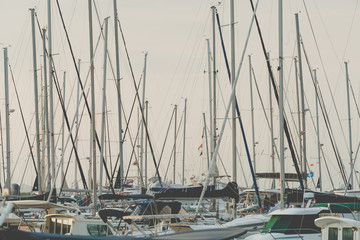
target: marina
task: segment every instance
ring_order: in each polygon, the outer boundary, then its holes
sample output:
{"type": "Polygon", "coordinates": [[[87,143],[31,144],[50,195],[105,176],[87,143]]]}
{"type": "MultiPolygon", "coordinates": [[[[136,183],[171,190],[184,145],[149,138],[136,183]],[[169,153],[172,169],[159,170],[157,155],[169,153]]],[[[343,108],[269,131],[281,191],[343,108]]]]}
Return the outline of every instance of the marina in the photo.
{"type": "Polygon", "coordinates": [[[357,25],[360,21],[358,1],[313,0],[223,1],[195,0],[170,1],[162,0],[87,0],[21,0],[3,3],[0,12],[0,22],[2,51],[0,55],[0,146],[0,239],[254,239],[359,240],[360,214],[360,191],[358,154],[360,147],[359,72],[357,68],[360,36],[357,25]]]}

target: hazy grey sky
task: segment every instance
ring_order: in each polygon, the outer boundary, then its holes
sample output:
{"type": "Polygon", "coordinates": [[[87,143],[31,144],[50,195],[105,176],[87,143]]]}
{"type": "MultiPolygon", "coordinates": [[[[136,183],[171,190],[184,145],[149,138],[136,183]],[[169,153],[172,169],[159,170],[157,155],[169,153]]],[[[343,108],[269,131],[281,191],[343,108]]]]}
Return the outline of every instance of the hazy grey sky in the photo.
{"type": "MultiPolygon", "coordinates": [[[[186,178],[206,172],[205,154],[199,157],[198,148],[202,142],[202,112],[209,118],[206,38],[211,38],[211,5],[221,2],[217,7],[221,21],[228,57],[230,53],[229,32],[229,1],[185,0],[181,1],[149,0],[118,1],[119,17],[124,34],[136,80],[143,74],[144,52],[148,52],[146,98],[149,102],[149,127],[157,159],[160,155],[163,143],[174,105],[178,104],[178,124],[184,109],[184,98],[188,99],[186,150],[186,178]]],[[[344,60],[349,60],[349,70],[355,96],[359,101],[359,47],[360,33],[357,27],[360,20],[358,1],[297,0],[284,2],[284,29],[285,75],[288,102],[287,115],[295,140],[297,132],[292,117],[296,120],[296,99],[293,57],[297,55],[296,48],[295,13],[299,13],[301,32],[312,68],[318,69],[318,78],[336,139],[345,167],[349,168],[347,112],[344,60]],[[329,91],[328,82],[339,113],[339,123],[329,91]],[[304,1],[308,10],[310,22],[307,17],[304,1]]],[[[0,5],[0,26],[1,32],[0,43],[9,47],[9,58],[24,110],[26,123],[28,127],[34,112],[30,13],[29,8],[35,7],[41,28],[47,26],[46,1],[19,0],[15,1],[2,1],[0,5]]],[[[268,108],[268,79],[257,31],[253,28],[237,88],[237,94],[250,148],[251,149],[251,131],[248,54],[252,55],[253,66],[267,112],[268,108]]],[[[60,3],[76,59],[82,59],[81,75],[85,83],[89,65],[88,14],[87,1],[77,1],[61,0],[60,3]]],[[[53,26],[53,47],[55,66],[62,85],[63,71],[67,71],[66,95],[69,102],[69,118],[73,118],[75,106],[76,76],[55,0],[52,4],[53,26]]],[[[258,15],[264,39],[271,56],[274,73],[277,78],[278,35],[277,0],[259,2],[258,15]]],[[[24,134],[12,83],[10,83],[10,106],[17,111],[11,115],[11,126],[12,166],[18,162],[14,175],[14,182],[20,182],[29,152],[27,145],[21,150],[24,134]]],[[[270,170],[270,136],[260,102],[254,87],[255,141],[259,143],[256,148],[257,171],[262,172],[270,170]]],[[[95,1],[100,23],[94,10],[93,14],[94,32],[94,43],[98,42],[100,27],[104,18],[110,15],[109,28],[109,48],[111,63],[115,66],[113,8],[111,0],[95,1]]],[[[237,69],[252,14],[249,1],[236,1],[236,47],[237,69]]],[[[112,161],[115,161],[118,148],[116,100],[114,78],[109,66],[107,75],[108,85],[107,97],[109,118],[112,161]]],[[[230,91],[223,57],[217,32],[217,45],[216,56],[218,76],[218,127],[223,123],[224,103],[227,103],[230,91]]],[[[134,95],[134,90],[122,40],[120,40],[122,89],[124,109],[128,117],[134,95]]],[[[103,52],[104,40],[100,38],[95,60],[96,82],[96,122],[100,133],[103,64],[103,52]]],[[[336,185],[342,184],[339,172],[323,121],[321,121],[321,137],[330,170],[336,185]]],[[[317,178],[316,137],[311,116],[307,113],[308,157],[309,163],[317,178]]],[[[86,114],[81,130],[79,151],[83,165],[87,170],[87,159],[89,155],[88,118],[86,114]]],[[[314,91],[306,61],[303,60],[306,96],[311,114],[315,117],[314,91]]],[[[228,175],[231,173],[230,135],[227,130],[221,147],[220,154],[228,175]]],[[[165,174],[171,154],[174,127],[172,125],[161,164],[161,175],[165,174]]],[[[355,153],[359,138],[359,118],[352,98],[353,149],[355,153]]],[[[250,176],[242,140],[238,129],[238,146],[247,180],[250,184],[250,176]]],[[[182,154],[182,130],[180,130],[177,147],[177,182],[180,178],[182,154]]],[[[42,64],[41,38],[37,31],[37,58],[39,69],[42,64]]],[[[61,124],[61,112],[58,106],[55,117],[55,130],[57,138],[61,124]]],[[[138,118],[136,109],[130,128],[131,135],[135,139],[138,118]]],[[[125,150],[126,167],[131,154],[130,140],[126,135],[125,150]]],[[[28,162],[25,179],[33,181],[32,163],[28,162]]],[[[4,128],[4,93],[1,86],[1,119],[4,128]]],[[[331,188],[326,171],[323,166],[324,183],[327,190],[331,188]]],[[[245,182],[239,169],[238,184],[244,186],[245,182]]],[[[293,172],[289,152],[287,170],[293,172]]],[[[261,187],[269,187],[270,181],[260,181],[261,187]]],[[[275,125],[278,130],[277,110],[275,106],[275,125]]],[[[35,128],[32,122],[30,137],[34,137],[35,128]]],[[[71,167],[69,179],[71,184],[74,172],[71,167]]],[[[1,85],[3,87],[3,67],[0,73],[1,85]]],[[[153,165],[149,154],[149,165],[153,174],[153,165]]],[[[221,174],[225,174],[224,168],[218,163],[221,174]]],[[[130,175],[137,175],[132,165],[130,175]]],[[[172,178],[172,171],[168,171],[167,178],[172,178]]],[[[56,150],[57,160],[61,151],[56,150]]],[[[0,61],[3,66],[3,57],[2,53],[0,61]]]]}

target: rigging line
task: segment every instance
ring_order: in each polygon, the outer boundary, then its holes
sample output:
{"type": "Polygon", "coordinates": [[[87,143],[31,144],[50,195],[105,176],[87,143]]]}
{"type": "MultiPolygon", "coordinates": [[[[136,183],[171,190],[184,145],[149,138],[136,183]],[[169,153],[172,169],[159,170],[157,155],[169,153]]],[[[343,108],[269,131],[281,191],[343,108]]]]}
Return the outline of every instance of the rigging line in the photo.
{"type": "MultiPolygon", "coordinates": [[[[177,153],[174,152],[175,146],[175,142],[174,142],[169,159],[166,171],[164,178],[165,181],[167,178],[168,169],[169,169],[172,158],[173,155],[177,153]]],[[[177,141],[179,135],[178,135],[181,128],[181,125],[183,121],[184,113],[185,112],[183,112],[178,128],[176,132],[176,136],[175,137],[177,141]]],[[[175,108],[174,111],[175,113],[175,108]]]]}
{"type": "MultiPolygon", "coordinates": [[[[342,162],[339,151],[336,144],[333,132],[331,127],[330,122],[324,103],[321,91],[321,89],[316,87],[315,81],[312,74],[309,75],[311,75],[312,82],[314,86],[316,94],[317,99],[318,98],[321,111],[324,118],[324,120],[327,130],[337,161],[345,186],[347,183],[346,174],[343,163],[342,162]]],[[[309,71],[311,72],[311,68],[309,60],[302,40],[301,41],[302,47],[309,71]]]]}
{"type": "MultiPolygon", "coordinates": [[[[160,165],[162,158],[166,142],[167,142],[167,139],[169,132],[173,117],[174,117],[175,109],[172,112],[172,113],[168,126],[166,133],[165,138],[163,142],[162,150],[161,151],[158,163],[158,167],[160,167],[160,165]]],[[[166,173],[164,178],[165,180],[166,178],[166,173]]]]}
{"type": "MultiPolygon", "coordinates": [[[[333,103],[336,115],[339,122],[340,128],[345,142],[346,140],[345,134],[341,123],[340,117],[338,111],[337,105],[336,105],[332,90],[331,89],[329,81],[327,74],[325,70],[324,62],[323,61],[322,56],[320,53],[320,51],[314,31],[310,18],[307,8],[306,3],[305,5],[305,0],[303,0],[303,3],[306,11],[307,19],[308,19],[312,34],[313,37],[315,42],[316,47],[320,60],[321,64],[325,77],[329,92],[330,92],[331,99],[333,103]]],[[[301,39],[302,41],[302,36],[301,39]]]]}
{"type": "Polygon", "coordinates": [[[32,147],[29,136],[25,121],[23,112],[20,101],[17,89],[14,78],[12,69],[10,64],[9,63],[9,68],[11,76],[11,77],[13,84],[16,95],[17,100],[21,116],[23,125],[25,131],[26,137],[30,152],[33,163],[35,170],[37,176],[36,177],[38,176],[38,171],[35,162],[34,155],[32,149],[32,147]]]}
{"type": "MultiPolygon", "coordinates": [[[[304,190],[304,187],[302,178],[299,167],[297,162],[296,155],[294,149],[293,143],[291,140],[290,132],[287,121],[285,115],[284,116],[284,130],[288,144],[289,147],[296,172],[297,173],[300,186],[301,189],[304,190]]],[[[275,82],[269,59],[267,55],[267,53],[262,35],[257,17],[256,13],[255,15],[255,20],[258,32],[262,47],[264,56],[267,64],[267,66],[271,80],[274,91],[273,91],[278,104],[279,104],[279,96],[275,82]]],[[[253,13],[254,12],[254,8],[253,1],[251,0],[250,1],[253,13]]]]}
{"type": "MultiPolygon", "coordinates": [[[[135,142],[134,143],[131,136],[131,132],[130,131],[128,132],[131,146],[132,146],[132,154],[130,160],[128,170],[130,167],[132,156],[133,154],[135,157],[135,162],[136,160],[139,164],[139,162],[137,158],[137,155],[135,153],[136,141],[137,137],[138,139],[140,124],[137,129],[137,133],[135,138],[135,142]]],[[[142,171],[141,173],[139,165],[138,163],[137,165],[139,174],[141,179],[140,180],[139,179],[139,183],[140,181],[141,180],[143,186],[144,184],[142,175],[142,171]]],[[[124,180],[124,182],[127,178],[127,174],[124,180]]],[[[123,108],[123,104],[122,107],[124,113],[125,115],[125,112],[123,108]]],[[[117,178],[117,180],[119,176],[118,174],[117,178]]],[[[128,175],[128,172],[127,173],[128,175]]]]}
{"type": "MultiPolygon", "coordinates": [[[[61,92],[60,87],[57,76],[55,71],[52,71],[53,78],[57,92],[60,103],[63,113],[66,125],[68,129],[70,138],[72,143],[74,152],[76,157],[76,159],[78,162],[80,172],[83,183],[83,185],[84,189],[88,189],[88,187],[86,181],[79,159],[78,153],[76,147],[76,146],[73,135],[71,131],[70,123],[69,122],[63,100],[61,92]]],[[[57,172],[59,171],[60,167],[59,165],[57,172]]],[[[52,58],[50,55],[49,57],[52,59],[52,58]]],[[[54,179],[54,183],[55,183],[55,179],[54,179]]],[[[53,176],[54,178],[55,178],[55,176],[53,176]]],[[[49,194],[52,195],[52,193],[49,194]]]]}
{"type": "MultiPolygon", "coordinates": [[[[133,101],[129,116],[129,118],[126,117],[126,114],[123,105],[121,107],[126,124],[126,127],[124,133],[123,140],[122,140],[124,143],[126,135],[129,130],[130,139],[131,138],[130,131],[129,129],[131,117],[134,110],[135,105],[136,101],[136,97],[135,95],[133,101]]],[[[120,159],[120,153],[118,153],[118,155],[115,166],[112,173],[111,179],[113,179],[116,171],[117,170],[117,166],[120,159]]],[[[142,75],[139,80],[138,87],[140,86],[142,78],[142,75]]],[[[118,180],[118,175],[117,178],[118,180]]],[[[119,172],[118,173],[119,175],[119,172]]]]}
{"type": "MultiPolygon", "coordinates": [[[[310,118],[312,123],[316,133],[317,130],[318,131],[315,126],[315,124],[312,113],[313,112],[309,111],[311,117],[310,118]]],[[[325,155],[324,157],[324,161],[326,165],[328,174],[329,174],[330,180],[331,178],[331,177],[328,167],[327,163],[325,159],[325,155]]],[[[305,100],[306,102],[309,107],[309,105],[308,100],[305,93],[304,92],[305,100]]],[[[356,179],[360,187],[360,183],[356,175],[355,174],[356,178],[356,179]]],[[[331,180],[333,188],[334,189],[335,189],[332,180],[331,180]]],[[[320,148],[322,152],[324,151],[322,150],[324,149],[320,148]]],[[[322,153],[323,155],[325,154],[323,153],[322,153]]]]}
{"type": "MultiPolygon", "coordinates": [[[[154,153],[154,151],[151,140],[150,139],[149,132],[147,124],[145,120],[143,108],[141,104],[141,102],[138,91],[138,87],[137,87],[133,77],[133,83],[136,91],[136,95],[140,109],[142,120],[144,124],[146,132],[146,136],[148,140],[148,142],[150,149],[154,165],[156,169],[156,173],[158,176],[159,182],[162,188],[162,184],[160,175],[156,161],[154,153]]],[[[118,21],[118,23],[122,37],[125,48],[126,55],[129,62],[130,64],[130,59],[124,36],[121,26],[120,21],[118,21]]],[[[120,94],[120,89],[116,89],[118,90],[118,94],[120,94]]],[[[132,66],[131,68],[132,73],[133,75],[132,66]]]]}
{"type": "MultiPolygon", "coordinates": [[[[353,24],[355,20],[357,10],[359,1],[358,0],[356,1],[356,5],[355,7],[353,16],[351,22],[348,34],[346,41],[346,43],[344,51],[342,58],[343,59],[345,57],[349,42],[351,33],[353,26],[353,24]]],[[[321,20],[323,26],[331,44],[336,57],[338,62],[339,66],[341,65],[338,55],[336,53],[335,48],[328,32],[325,26],[323,19],[321,15],[318,7],[316,3],[316,1],[313,1],[316,8],[318,12],[318,14],[321,20]]],[[[342,71],[342,68],[340,68],[341,70],[339,71],[342,71]]],[[[305,3],[304,4],[305,6],[305,3]]]]}
{"type": "MultiPolygon", "coordinates": [[[[95,9],[96,14],[99,26],[101,30],[100,33],[103,38],[104,39],[105,39],[103,31],[102,31],[103,29],[100,18],[97,6],[95,0],[93,0],[93,4],[95,9]]],[[[113,66],[112,61],[110,57],[109,51],[107,48],[106,53],[107,51],[107,56],[109,63],[110,68],[112,73],[113,78],[116,79],[115,75],[115,71],[113,66]]]]}
{"type": "Polygon", "coordinates": [[[322,148],[321,149],[320,147],[321,151],[324,161],[323,161],[325,164],[327,171],[331,184],[333,188],[334,190],[335,188],[335,187],[330,173],[326,158],[325,159],[325,155],[324,152],[322,148]]]}
{"type": "MultiPolygon", "coordinates": [[[[269,119],[266,113],[265,108],[262,97],[261,96],[258,85],[254,70],[255,69],[251,68],[252,69],[252,73],[253,75],[256,88],[258,95],[259,98],[262,106],[263,112],[265,116],[266,120],[269,130],[270,131],[271,131],[271,127],[269,121],[269,119]]],[[[278,149],[275,143],[274,142],[273,146],[276,152],[276,154],[278,158],[279,161],[280,159],[280,158],[279,154],[278,149]]]]}
{"type": "MultiPolygon", "coordinates": [[[[132,161],[133,156],[135,157],[135,161],[137,161],[139,163],[136,156],[135,151],[135,143],[132,142],[132,138],[130,136],[130,140],[132,145],[132,150],[129,163],[127,169],[125,177],[123,181],[123,185],[126,182],[130,168],[132,161]]],[[[135,138],[136,139],[137,139],[139,135],[140,123],[137,128],[137,132],[135,138]]],[[[121,184],[121,180],[119,178],[119,173],[117,176],[116,182],[120,182],[121,184]]],[[[142,181],[142,175],[141,171],[139,171],[140,175],[140,177],[139,181],[142,181]]],[[[137,164],[138,170],[140,170],[139,168],[139,164],[137,164]]],[[[130,132],[129,133],[130,135],[130,132]]]]}
{"type": "MultiPolygon", "coordinates": [[[[108,150],[109,156],[108,154],[110,165],[110,171],[111,173],[113,169],[112,166],[112,157],[110,143],[110,135],[109,128],[110,130],[109,122],[109,118],[107,115],[106,120],[106,124],[105,126],[107,130],[107,140],[109,144],[108,145],[108,150]]],[[[107,111],[108,111],[107,105],[106,107],[107,111]]]]}
{"type": "MultiPolygon", "coordinates": [[[[65,172],[63,181],[61,185],[59,195],[62,193],[64,182],[65,184],[65,177],[67,174],[67,170],[69,165],[71,161],[70,162],[73,152],[74,148],[71,148],[71,149],[68,162],[66,172],[65,172]]],[[[81,123],[83,118],[85,109],[85,105],[84,105],[81,112],[80,119],[78,121],[78,125],[79,127],[81,123]]],[[[76,128],[75,136],[74,138],[75,140],[78,139],[79,128],[80,127],[76,128]]],[[[87,93],[87,97],[89,95],[90,89],[88,89],[87,93]]],[[[66,144],[67,145],[68,143],[68,139],[66,144]]]]}
{"type": "Polygon", "coordinates": [[[23,172],[22,177],[20,182],[20,186],[22,186],[23,181],[25,177],[28,165],[30,158],[28,155],[27,160],[25,166],[23,170],[23,172]]]}
{"type": "MultiPolygon", "coordinates": [[[[249,150],[248,147],[244,129],[241,117],[237,99],[235,91],[236,84],[239,78],[240,71],[248,42],[252,28],[254,20],[256,17],[255,11],[253,8],[253,14],[249,29],[249,30],[245,44],[244,50],[242,54],[240,64],[238,68],[237,73],[232,73],[234,76],[234,82],[231,88],[231,97],[235,103],[235,107],[238,117],[241,131],[245,147],[246,152],[248,159],[249,167],[252,175],[253,185],[255,189],[258,202],[260,208],[262,208],[261,203],[261,197],[259,193],[255,173],[253,168],[249,150]]],[[[225,48],[224,42],[222,36],[222,32],[218,14],[216,13],[217,22],[221,41],[222,45],[223,54],[226,65],[229,80],[231,83],[231,73],[226,53],[225,48]]],[[[220,135],[219,141],[216,146],[215,152],[217,152],[222,138],[221,137],[223,133],[226,123],[224,119],[220,135]]],[[[230,101],[226,111],[225,118],[229,117],[228,116],[228,112],[230,108],[230,101]]],[[[215,164],[214,160],[217,154],[216,153],[214,158],[214,155],[211,162],[211,168],[215,164]]],[[[199,202],[200,204],[204,194],[203,190],[199,202]]],[[[257,9],[259,2],[258,0],[256,4],[256,9],[257,9]]],[[[208,180],[208,175],[206,182],[208,180]]],[[[199,204],[197,210],[198,212],[199,204]]]]}
{"type": "MultiPolygon", "coordinates": [[[[91,111],[84,91],[84,86],[81,80],[80,74],[78,68],[77,69],[77,64],[75,59],[74,54],[67,30],[65,24],[59,2],[60,1],[56,0],[57,5],[62,24],[64,29],[69,47],[71,54],[73,62],[77,75],[80,86],[82,90],[82,95],[84,98],[84,100],[88,113],[90,120],[92,117],[91,111]]],[[[95,130],[95,139],[99,149],[101,150],[100,142],[98,136],[97,132],[95,130]]],[[[106,174],[110,181],[110,177],[105,160],[103,158],[104,166],[106,174]]],[[[112,182],[111,181],[110,187],[113,193],[115,193],[112,184],[112,182]]],[[[80,161],[77,159],[79,165],[80,167],[80,161]]],[[[92,62],[95,59],[91,59],[92,62]]],[[[77,154],[76,150],[75,153],[77,154]]]]}
{"type": "MultiPolygon", "coordinates": [[[[57,75],[57,71],[55,65],[52,58],[51,59],[52,63],[53,61],[53,75],[56,79],[56,80],[60,86],[59,81],[59,79],[57,75]]],[[[69,132],[72,132],[74,125],[75,124],[76,116],[74,116],[69,132]]],[[[97,43],[95,49],[95,54],[97,50],[99,45],[101,33],[98,38],[97,43]]],[[[60,135],[58,135],[55,146],[57,146],[60,140],[60,135]]],[[[66,112],[70,105],[70,101],[69,100],[67,107],[65,107],[65,103],[64,101],[64,106],[66,110],[64,111],[66,112]]],[[[65,147],[63,148],[66,149],[68,145],[69,138],[68,136],[65,147]]],[[[56,113],[56,110],[59,105],[60,101],[57,104],[55,111],[56,113]]],[[[72,155],[73,154],[70,154],[69,159],[70,162],[72,155]]],[[[77,138],[77,132],[75,138],[76,140],[77,138]]],[[[65,174],[64,177],[64,181],[66,177],[66,175],[65,174]]],[[[71,153],[73,152],[73,148],[71,151],[71,153]]],[[[64,156],[62,156],[62,159],[64,159],[64,156]]],[[[59,86],[59,88],[60,90],[61,88],[59,86]]],[[[80,125],[81,124],[77,125],[80,126],[80,125]]],[[[65,152],[64,150],[62,151],[65,152]]],[[[73,91],[72,92],[73,94],[73,91]]],[[[77,107],[78,109],[78,106],[77,107]]],[[[77,130],[78,132],[78,129],[77,130]]],[[[81,169],[81,166],[80,167],[81,169]]]]}
{"type": "Polygon", "coordinates": [[[354,101],[357,111],[359,117],[360,119],[360,113],[358,105],[354,92],[351,81],[350,82],[350,78],[349,77],[348,81],[349,79],[350,87],[354,101]]]}

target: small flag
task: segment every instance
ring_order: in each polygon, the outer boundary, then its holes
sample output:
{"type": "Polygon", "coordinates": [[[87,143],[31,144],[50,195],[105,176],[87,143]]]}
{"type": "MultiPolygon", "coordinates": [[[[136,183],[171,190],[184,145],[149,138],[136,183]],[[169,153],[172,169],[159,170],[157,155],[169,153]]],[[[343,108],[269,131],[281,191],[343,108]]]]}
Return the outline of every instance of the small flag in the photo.
{"type": "Polygon", "coordinates": [[[199,155],[202,156],[203,152],[203,144],[202,144],[198,147],[199,155]]]}

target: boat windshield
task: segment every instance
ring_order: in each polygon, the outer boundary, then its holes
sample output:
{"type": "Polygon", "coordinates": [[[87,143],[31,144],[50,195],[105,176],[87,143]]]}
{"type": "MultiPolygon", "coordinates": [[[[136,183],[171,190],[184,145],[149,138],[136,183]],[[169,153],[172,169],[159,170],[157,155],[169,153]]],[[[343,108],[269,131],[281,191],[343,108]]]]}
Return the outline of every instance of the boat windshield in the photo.
{"type": "Polygon", "coordinates": [[[87,224],[87,229],[90,235],[93,236],[105,237],[106,236],[111,236],[113,235],[110,229],[107,225],[91,224],[87,224]]]}
{"type": "Polygon", "coordinates": [[[314,220],[319,217],[318,213],[313,215],[273,215],[269,221],[264,228],[263,233],[272,232],[288,234],[303,234],[318,233],[322,230],[314,224],[314,220]]]}

